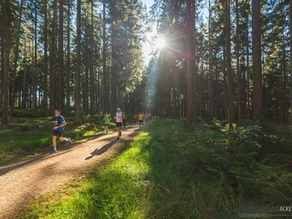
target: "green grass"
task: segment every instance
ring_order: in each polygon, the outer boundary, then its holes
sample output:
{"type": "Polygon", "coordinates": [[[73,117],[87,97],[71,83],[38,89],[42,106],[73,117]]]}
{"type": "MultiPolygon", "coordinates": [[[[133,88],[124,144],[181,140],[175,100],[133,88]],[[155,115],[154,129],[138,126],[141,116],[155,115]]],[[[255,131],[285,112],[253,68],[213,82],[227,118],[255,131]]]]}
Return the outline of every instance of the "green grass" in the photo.
{"type": "Polygon", "coordinates": [[[279,206],[289,205],[292,200],[291,174],[289,165],[283,165],[284,161],[275,160],[273,149],[276,143],[279,157],[291,149],[291,144],[285,140],[291,134],[288,130],[285,135],[280,127],[280,133],[272,127],[266,130],[258,126],[236,127],[235,131],[231,132],[226,129],[225,124],[203,125],[193,130],[184,130],[182,121],[167,119],[155,119],[150,128],[145,129],[114,158],[102,165],[98,165],[87,172],[85,179],[69,185],[60,191],[56,197],[53,195],[45,197],[27,209],[23,215],[16,218],[102,218],[150,219],[171,218],[215,218],[236,218],[244,214],[262,214],[271,215],[278,212],[279,206]]]}
{"type": "Polygon", "coordinates": [[[125,150],[122,154],[110,162],[111,163],[102,169],[100,164],[88,172],[87,177],[76,190],[76,187],[70,185],[65,189],[66,193],[60,202],[48,202],[48,197],[32,206],[25,215],[22,215],[16,218],[141,218],[145,218],[147,211],[144,202],[146,200],[152,185],[151,178],[149,178],[149,155],[147,151],[141,151],[140,145],[148,141],[149,136],[141,134],[137,140],[131,144],[129,149],[125,150]],[[65,196],[70,192],[70,198],[65,196]]]}

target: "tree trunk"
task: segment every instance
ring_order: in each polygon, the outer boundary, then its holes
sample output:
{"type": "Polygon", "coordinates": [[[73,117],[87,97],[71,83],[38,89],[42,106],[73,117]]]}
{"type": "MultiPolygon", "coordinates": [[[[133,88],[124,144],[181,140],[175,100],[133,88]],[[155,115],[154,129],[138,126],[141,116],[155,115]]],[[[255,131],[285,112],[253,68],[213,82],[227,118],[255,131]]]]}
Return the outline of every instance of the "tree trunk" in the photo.
{"type": "Polygon", "coordinates": [[[59,0],[54,0],[53,7],[53,13],[52,30],[52,34],[51,39],[52,37],[51,45],[51,49],[50,54],[51,62],[50,75],[51,89],[50,108],[52,112],[55,109],[59,108],[57,104],[57,89],[56,82],[57,84],[56,75],[57,66],[56,68],[57,59],[56,54],[57,56],[56,49],[56,39],[57,19],[57,1],[59,0]]]}
{"type": "Polygon", "coordinates": [[[27,60],[26,62],[27,56],[27,44],[26,40],[27,40],[25,37],[24,44],[24,61],[23,68],[22,85],[22,107],[23,109],[27,109],[27,60]]]}
{"type": "Polygon", "coordinates": [[[70,60],[71,50],[70,37],[71,33],[70,29],[71,19],[71,6],[70,1],[72,0],[68,0],[67,5],[68,3],[67,17],[68,15],[67,32],[67,55],[66,72],[66,80],[65,78],[66,86],[66,114],[68,115],[70,112],[70,74],[70,60]]]}
{"type": "Polygon", "coordinates": [[[75,125],[79,125],[81,124],[80,107],[81,102],[80,93],[81,89],[80,88],[80,84],[81,64],[81,47],[80,43],[81,37],[81,0],[77,0],[77,45],[76,52],[77,56],[76,65],[75,87],[75,106],[74,123],[75,125]]]}
{"type": "Polygon", "coordinates": [[[282,72],[281,80],[281,84],[282,90],[281,88],[282,106],[282,122],[284,125],[288,125],[289,123],[289,106],[287,85],[287,81],[286,64],[286,59],[285,61],[286,56],[285,45],[283,45],[283,49],[282,49],[284,56],[283,54],[282,64],[282,68],[281,72],[282,72]]]}
{"type": "Polygon", "coordinates": [[[108,75],[106,63],[107,63],[106,60],[107,45],[106,34],[106,0],[103,0],[103,34],[102,41],[103,39],[102,63],[102,97],[101,95],[102,101],[102,109],[104,113],[108,112],[109,114],[109,92],[108,79],[108,75]]]}
{"type": "MultiPolygon", "coordinates": [[[[249,54],[249,34],[247,30],[246,36],[247,40],[246,51],[246,82],[247,86],[246,89],[246,93],[247,109],[246,107],[247,113],[247,118],[250,119],[251,119],[251,104],[250,87],[250,76],[249,61],[250,63],[249,54]]],[[[249,18],[245,18],[248,20],[246,22],[248,23],[249,18]]]]}
{"type": "Polygon", "coordinates": [[[208,111],[208,115],[209,119],[212,119],[214,116],[214,82],[213,63],[213,57],[212,48],[211,29],[211,21],[212,11],[211,4],[211,0],[209,0],[209,12],[208,25],[209,37],[208,42],[209,40],[209,73],[208,88],[209,98],[208,111]]]}
{"type": "MultiPolygon", "coordinates": [[[[1,37],[1,57],[0,55],[1,59],[1,67],[0,71],[1,69],[0,76],[0,82],[4,81],[3,80],[4,72],[4,50],[5,46],[4,48],[5,42],[4,37],[1,37]]],[[[2,101],[3,97],[2,99],[3,89],[3,83],[0,83],[0,109],[2,109],[3,99],[2,101]]]]}
{"type": "Polygon", "coordinates": [[[37,109],[37,74],[38,76],[37,70],[38,72],[37,65],[37,50],[38,52],[37,35],[38,37],[37,30],[38,19],[37,12],[37,5],[36,0],[34,4],[35,15],[34,22],[35,20],[34,27],[34,59],[33,63],[34,67],[33,80],[33,89],[32,87],[33,93],[33,107],[36,112],[37,109]]]}
{"type": "Polygon", "coordinates": [[[191,65],[191,69],[193,76],[193,110],[193,123],[195,124],[197,123],[198,111],[198,98],[197,79],[197,75],[199,62],[197,59],[197,49],[198,51],[196,38],[195,36],[197,35],[196,30],[196,15],[195,17],[196,11],[196,0],[190,0],[191,6],[191,11],[189,25],[191,39],[190,46],[190,55],[191,53],[190,59],[192,64],[191,65]],[[192,53],[193,51],[193,55],[192,53]]]}
{"type": "MultiPolygon", "coordinates": [[[[291,59],[292,55],[292,0],[290,0],[290,7],[289,11],[290,17],[290,31],[289,29],[290,33],[290,83],[292,83],[292,57],[291,59]]],[[[292,124],[292,113],[291,115],[292,109],[292,87],[291,85],[290,92],[290,111],[289,109],[290,113],[290,124],[292,124]]]]}
{"type": "Polygon", "coordinates": [[[48,107],[48,84],[47,80],[48,76],[48,16],[47,5],[47,1],[44,2],[45,6],[45,9],[44,14],[45,12],[44,30],[44,79],[43,81],[44,85],[44,90],[43,107],[45,115],[46,116],[50,115],[49,114],[48,107]]]}
{"type": "Polygon", "coordinates": [[[191,0],[187,0],[186,3],[186,54],[186,72],[187,88],[187,92],[186,96],[187,100],[187,111],[186,120],[187,118],[186,124],[187,128],[190,128],[194,120],[193,107],[194,100],[193,99],[193,92],[194,86],[193,82],[192,65],[193,58],[192,55],[192,27],[190,26],[192,23],[192,10],[191,5],[192,7],[192,2],[191,0]]]}
{"type": "Polygon", "coordinates": [[[226,24],[225,29],[225,33],[226,53],[226,63],[227,79],[228,99],[228,115],[229,129],[233,129],[234,114],[233,103],[233,93],[232,84],[232,80],[231,55],[231,50],[230,27],[230,0],[226,0],[225,14],[226,18],[225,23],[226,24]]]}
{"type": "Polygon", "coordinates": [[[237,106],[238,117],[238,121],[241,122],[242,118],[242,91],[241,87],[242,73],[240,68],[240,64],[239,47],[239,36],[240,38],[239,31],[239,9],[238,0],[236,0],[236,63],[237,81],[237,102],[238,108],[237,106]]]}
{"type": "Polygon", "coordinates": [[[90,116],[92,117],[94,116],[96,103],[95,102],[95,88],[94,67],[94,62],[93,58],[94,52],[94,41],[93,37],[94,23],[94,15],[93,17],[94,9],[94,5],[92,0],[91,5],[91,20],[90,37],[90,75],[90,116]]]}
{"type": "Polygon", "coordinates": [[[24,1],[22,0],[21,0],[20,7],[18,23],[17,29],[16,44],[14,55],[14,63],[12,75],[11,82],[11,92],[10,109],[10,114],[13,115],[14,104],[15,100],[15,80],[17,69],[18,65],[17,67],[19,56],[19,49],[20,39],[21,27],[22,19],[23,5],[24,1]]]}
{"type": "MultiPolygon", "coordinates": [[[[114,44],[113,46],[114,42],[112,42],[112,55],[111,78],[111,105],[110,110],[112,113],[117,106],[118,108],[117,103],[117,79],[118,75],[117,73],[118,69],[117,68],[118,64],[116,50],[117,49],[115,45],[114,44]]],[[[111,33],[114,35],[114,32],[111,33]]],[[[113,38],[115,38],[114,36],[113,38]]]]}
{"type": "Polygon", "coordinates": [[[85,21],[85,28],[86,26],[85,33],[85,38],[84,47],[85,53],[86,55],[84,56],[85,68],[83,84],[82,88],[83,88],[83,108],[83,112],[86,114],[88,114],[89,107],[88,101],[89,103],[89,95],[88,97],[89,91],[89,70],[90,61],[89,52],[90,52],[89,45],[90,45],[89,38],[89,31],[90,33],[88,22],[87,24],[88,20],[87,18],[85,21]]]}
{"type": "Polygon", "coordinates": [[[63,29],[64,29],[63,25],[64,21],[63,14],[63,1],[65,0],[59,0],[59,31],[58,36],[59,34],[58,43],[58,86],[58,96],[57,94],[58,100],[58,107],[63,110],[64,108],[64,64],[63,39],[63,29]]]}
{"type": "Polygon", "coordinates": [[[261,31],[260,10],[260,1],[258,0],[252,0],[252,44],[253,66],[253,116],[254,120],[261,121],[263,118],[263,96],[262,79],[261,58],[261,31]]]}
{"type": "Polygon", "coordinates": [[[3,39],[4,39],[3,43],[5,44],[1,45],[4,47],[3,56],[4,57],[3,62],[4,60],[3,67],[3,87],[2,96],[3,100],[2,105],[2,115],[1,126],[5,126],[9,125],[8,115],[9,105],[8,95],[9,75],[9,61],[11,37],[12,18],[11,9],[11,5],[10,0],[5,0],[4,5],[3,3],[2,8],[4,16],[3,18],[4,30],[2,34],[3,39]]]}

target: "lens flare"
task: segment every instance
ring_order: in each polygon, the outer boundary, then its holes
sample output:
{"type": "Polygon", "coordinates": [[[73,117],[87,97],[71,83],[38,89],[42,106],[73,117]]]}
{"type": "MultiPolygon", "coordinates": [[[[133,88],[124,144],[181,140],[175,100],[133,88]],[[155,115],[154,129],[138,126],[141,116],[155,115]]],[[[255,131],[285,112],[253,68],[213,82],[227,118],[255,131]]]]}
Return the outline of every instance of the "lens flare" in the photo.
{"type": "Polygon", "coordinates": [[[166,42],[165,39],[160,37],[161,38],[156,39],[155,42],[155,47],[159,49],[161,49],[165,47],[166,46],[166,42]]]}

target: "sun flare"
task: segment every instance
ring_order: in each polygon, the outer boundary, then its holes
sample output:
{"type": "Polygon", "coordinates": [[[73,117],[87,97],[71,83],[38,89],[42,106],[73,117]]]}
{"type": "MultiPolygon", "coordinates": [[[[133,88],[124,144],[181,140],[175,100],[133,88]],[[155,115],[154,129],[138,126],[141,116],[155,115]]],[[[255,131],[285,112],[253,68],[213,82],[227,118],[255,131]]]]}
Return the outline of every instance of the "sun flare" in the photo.
{"type": "Polygon", "coordinates": [[[159,38],[155,40],[155,46],[157,49],[161,49],[165,47],[166,46],[166,42],[164,38],[160,37],[159,38]]]}

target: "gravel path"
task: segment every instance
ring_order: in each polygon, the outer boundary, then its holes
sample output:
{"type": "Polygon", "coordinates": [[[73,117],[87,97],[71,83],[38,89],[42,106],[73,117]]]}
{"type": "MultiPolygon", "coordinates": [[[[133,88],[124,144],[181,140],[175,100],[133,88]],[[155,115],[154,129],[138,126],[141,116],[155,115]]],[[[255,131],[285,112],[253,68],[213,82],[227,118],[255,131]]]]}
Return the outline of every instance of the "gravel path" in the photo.
{"type": "MultiPolygon", "coordinates": [[[[101,160],[110,156],[123,146],[125,141],[129,139],[136,134],[135,131],[139,129],[136,125],[123,130],[122,136],[120,140],[116,140],[117,134],[116,132],[101,136],[97,138],[93,138],[83,143],[78,144],[74,144],[74,139],[71,147],[62,150],[62,145],[60,150],[55,154],[51,155],[49,153],[35,158],[11,165],[0,167],[0,218],[6,219],[13,218],[13,215],[21,208],[25,206],[45,193],[55,191],[61,185],[76,177],[82,171],[101,160]]],[[[49,147],[48,151],[52,149],[49,147]]]]}

